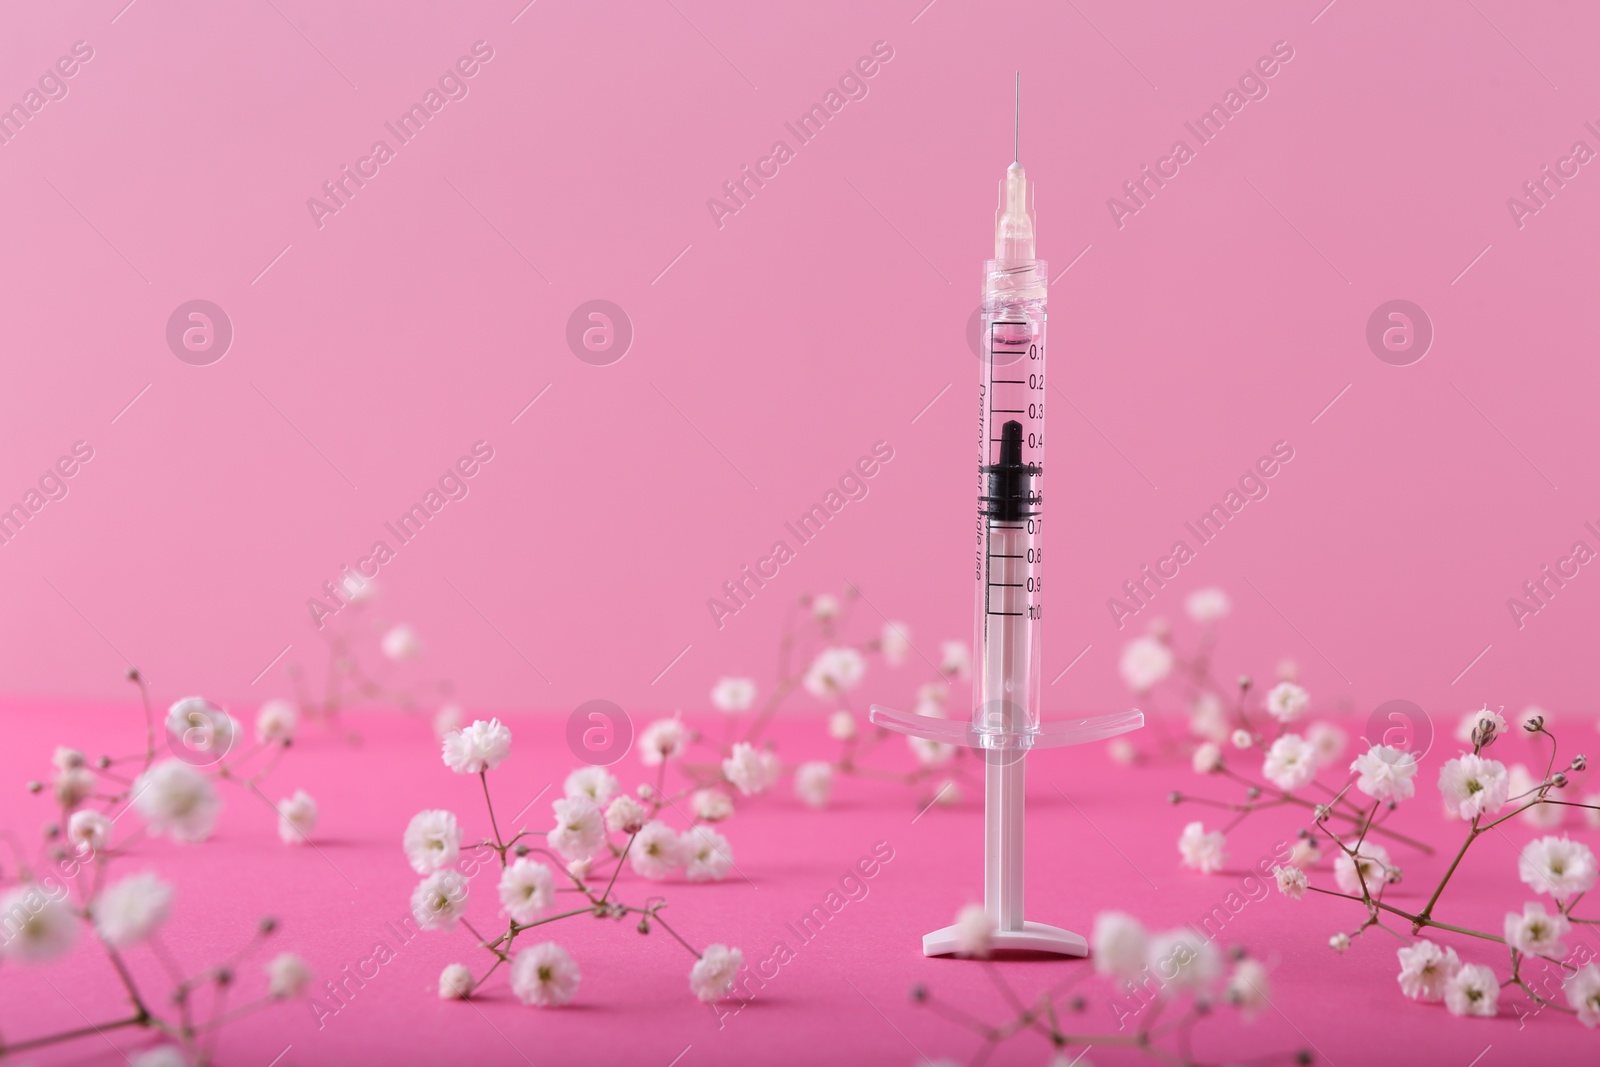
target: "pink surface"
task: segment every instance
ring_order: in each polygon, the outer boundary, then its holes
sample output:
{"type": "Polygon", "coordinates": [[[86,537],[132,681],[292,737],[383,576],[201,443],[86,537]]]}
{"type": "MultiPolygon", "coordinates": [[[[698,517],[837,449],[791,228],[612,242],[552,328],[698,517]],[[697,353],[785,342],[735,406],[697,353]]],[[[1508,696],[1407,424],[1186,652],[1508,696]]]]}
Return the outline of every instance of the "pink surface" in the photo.
{"type": "MultiPolygon", "coordinates": [[[[750,1006],[722,1021],[688,994],[688,955],[667,939],[576,917],[548,929],[581,963],[584,984],[570,1010],[537,1011],[518,1004],[499,980],[482,1004],[440,1003],[435,993],[440,968],[475,957],[466,932],[423,934],[322,1027],[303,1002],[264,1013],[222,1031],[220,1062],[263,1065],[291,1046],[280,1064],[446,1062],[640,1064],[777,1063],[916,1064],[920,1055],[966,1060],[978,1046],[972,1034],[908,1002],[916,982],[994,1022],[1006,1018],[1002,1002],[974,963],[921,957],[919,938],[981,894],[981,809],[971,802],[921,815],[909,791],[847,780],[826,812],[806,810],[784,788],[743,808],[725,827],[740,872],[722,884],[667,884],[671,920],[691,941],[732,943],[759,961],[782,939],[796,952],[750,1006]],[[811,943],[802,945],[784,925],[808,911],[879,841],[894,857],[811,943]]],[[[1358,921],[1348,903],[1256,893],[1243,875],[1299,825],[1283,813],[1261,813],[1231,835],[1228,871],[1211,877],[1178,870],[1175,843],[1183,823],[1205,812],[1160,802],[1172,786],[1226,796],[1224,788],[1180,770],[1116,769],[1094,748],[1045,751],[1030,758],[1029,914],[1085,932],[1100,909],[1127,909],[1155,929],[1202,922],[1233,893],[1248,901],[1219,926],[1219,944],[1245,944],[1272,967],[1272,1008],[1247,1025],[1228,1009],[1197,1031],[1196,1056],[1233,1061],[1312,1046],[1326,1064],[1500,1064],[1591,1059],[1596,1034],[1553,1012],[1518,1020],[1526,1000],[1508,993],[1496,1020],[1462,1020],[1399,995],[1393,938],[1371,931],[1341,959],[1326,947],[1327,936],[1358,921]]],[[[137,842],[123,870],[153,863],[180,888],[168,939],[185,962],[197,966],[227,952],[264,912],[284,922],[277,947],[303,952],[322,978],[371,956],[376,938],[395,943],[384,923],[404,917],[414,877],[399,847],[404,823],[421,806],[451,807],[470,834],[483,824],[475,782],[447,772],[420,720],[363,716],[354,721],[367,740],[357,751],[315,736],[293,751],[265,791],[274,798],[302,786],[318,797],[324,813],[313,850],[280,845],[272,812],[259,800],[230,787],[217,838],[199,847],[137,842]]],[[[102,958],[80,949],[66,961],[39,969],[0,968],[0,1022],[11,1036],[118,1014],[117,990],[102,958]]],[[[1436,915],[1491,930],[1525,899],[1514,872],[1516,852],[1537,832],[1515,820],[1477,845],[1436,915]]],[[[10,705],[4,711],[28,724],[19,743],[0,752],[0,776],[9,783],[38,772],[60,737],[93,736],[138,747],[137,712],[10,705]]],[[[564,778],[571,765],[554,719],[515,717],[513,755],[492,777],[502,813],[564,778]]],[[[1089,968],[1082,960],[998,964],[1024,997],[1089,968]]],[[[1460,824],[1445,824],[1426,784],[1399,824],[1445,849],[1459,840],[1460,824]]],[[[1392,849],[1407,876],[1391,899],[1415,908],[1448,859],[1392,849]]],[[[796,715],[777,734],[786,761],[828,754],[817,719],[796,715]]],[[[1002,1046],[993,1063],[1039,1065],[1049,1059],[1045,1040],[1029,1033],[1002,1046]]],[[[96,1038],[38,1061],[106,1065],[123,1061],[96,1038]]],[[[1115,1033],[1104,982],[1091,977],[1083,1028],[1115,1033]]],[[[493,921],[492,891],[480,880],[467,914],[482,929],[493,921]]],[[[1505,967],[1501,948],[1457,940],[1463,959],[1505,967]]],[[[1088,1056],[1095,1064],[1149,1062],[1124,1050],[1096,1047],[1088,1056]]],[[[627,784],[642,778],[632,756],[613,768],[627,784]]],[[[660,887],[623,877],[625,900],[660,887]]],[[[241,997],[261,988],[255,966],[245,966],[241,997]]],[[[43,800],[30,800],[23,822],[49,818],[43,800]]],[[[525,819],[543,827],[549,811],[542,800],[525,819]]],[[[1573,827],[1573,836],[1600,846],[1600,834],[1573,827]]],[[[1526,758],[1512,737],[1500,758],[1526,758]]],[[[141,949],[132,955],[142,972],[154,967],[141,949]]]]}

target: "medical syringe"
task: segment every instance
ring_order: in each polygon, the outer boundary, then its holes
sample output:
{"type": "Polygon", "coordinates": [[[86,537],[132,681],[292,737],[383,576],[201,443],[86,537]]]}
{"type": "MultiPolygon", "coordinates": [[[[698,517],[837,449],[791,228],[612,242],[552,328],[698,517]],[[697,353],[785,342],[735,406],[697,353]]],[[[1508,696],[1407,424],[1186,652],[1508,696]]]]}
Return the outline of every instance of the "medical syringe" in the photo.
{"type": "MultiPolygon", "coordinates": [[[[995,233],[995,258],[984,263],[980,317],[980,417],[977,475],[975,666],[972,716],[966,723],[871,707],[871,720],[892,730],[978,749],[985,759],[985,907],[996,928],[994,947],[1086,956],[1086,939],[1067,930],[1025,920],[1023,911],[1025,756],[1034,748],[1074,745],[1114,736],[1143,726],[1138,710],[1043,724],[1040,713],[1044,445],[1047,265],[1036,257],[1032,186],[1019,159],[1019,136],[1014,135],[1014,159],[1001,181],[995,233]]],[[[951,954],[960,947],[955,926],[927,933],[922,944],[925,955],[951,954]]],[[[1020,82],[1018,78],[1016,131],[1020,132],[1020,82]]]]}

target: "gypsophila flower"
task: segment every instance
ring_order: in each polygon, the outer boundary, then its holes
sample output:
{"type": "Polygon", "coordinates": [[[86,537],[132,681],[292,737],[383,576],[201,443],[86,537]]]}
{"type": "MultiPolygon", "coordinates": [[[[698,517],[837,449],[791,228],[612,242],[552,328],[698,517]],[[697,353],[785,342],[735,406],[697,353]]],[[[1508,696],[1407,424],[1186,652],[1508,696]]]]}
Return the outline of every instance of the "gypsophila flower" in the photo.
{"type": "Polygon", "coordinates": [[[1226,858],[1225,849],[1225,836],[1221,830],[1206,832],[1201,822],[1195,821],[1186,825],[1178,841],[1178,848],[1184,865],[1208,874],[1220,870],[1226,858]]]}
{"type": "Polygon", "coordinates": [[[743,964],[743,957],[740,950],[719,944],[710,944],[692,966],[689,978],[690,989],[702,1002],[711,1003],[730,992],[739,970],[743,964]]]}
{"type": "Polygon", "coordinates": [[[1265,702],[1266,710],[1280,722],[1289,723],[1299,718],[1309,703],[1309,696],[1306,690],[1292,681],[1282,681],[1268,692],[1265,702]]]}
{"type": "Polygon", "coordinates": [[[948,808],[956,806],[961,801],[962,793],[959,782],[954,779],[947,778],[941,782],[928,803],[948,808]]]}
{"type": "Polygon", "coordinates": [[[1131,915],[1115,911],[1106,911],[1096,915],[1091,938],[1091,958],[1097,973],[1124,979],[1134,979],[1145,966],[1147,950],[1147,935],[1142,925],[1131,915]]]}
{"type": "Polygon", "coordinates": [[[1445,762],[1440,768],[1439,787],[1447,813],[1468,820],[1484,814],[1494,814],[1504,806],[1508,797],[1509,779],[1504,764],[1468,753],[1445,762]]]}
{"type": "Polygon", "coordinates": [[[1462,1016],[1492,1017],[1496,1015],[1500,986],[1491,968],[1481,964],[1464,964],[1446,982],[1444,988],[1444,999],[1446,1007],[1453,1015],[1462,1016]]]}
{"type": "Polygon", "coordinates": [[[285,952],[276,956],[266,965],[269,995],[275,999],[288,999],[302,996],[311,985],[313,978],[312,971],[303,959],[297,955],[285,952]]]}
{"type": "Polygon", "coordinates": [[[1375,843],[1368,841],[1361,844],[1359,852],[1355,858],[1342,851],[1334,858],[1333,870],[1336,883],[1343,892],[1350,894],[1361,894],[1364,880],[1367,891],[1375,896],[1383,886],[1396,879],[1397,869],[1392,864],[1387,850],[1375,843]]]}
{"type": "Polygon", "coordinates": [[[1525,954],[1562,958],[1565,954],[1565,947],[1560,939],[1570,931],[1570,923],[1567,917],[1559,912],[1553,915],[1547,913],[1543,904],[1537,901],[1526,903],[1521,914],[1511,912],[1506,914],[1504,926],[1506,944],[1525,954]]]}
{"type": "Polygon", "coordinates": [[[1153,973],[1159,974],[1173,990],[1198,992],[1209,986],[1221,975],[1222,961],[1215,944],[1189,929],[1179,929],[1157,936],[1150,943],[1147,955],[1147,964],[1153,973]]]}
{"type": "Polygon", "coordinates": [[[586,766],[571,772],[564,781],[564,794],[569,797],[581,796],[590,799],[598,806],[604,807],[617,792],[619,788],[619,781],[602,766],[586,766]]]}
{"type": "Polygon", "coordinates": [[[1302,788],[1314,778],[1318,766],[1313,746],[1298,734],[1286,733],[1274,740],[1265,757],[1262,772],[1266,778],[1281,789],[1291,791],[1302,788]]]}
{"type": "Polygon", "coordinates": [[[941,645],[941,655],[940,670],[942,674],[960,680],[968,679],[971,669],[971,652],[965,643],[958,641],[943,641],[941,645]]]}
{"type": "Polygon", "coordinates": [[[752,745],[746,742],[738,742],[733,745],[731,756],[722,761],[722,768],[725,778],[739,789],[740,793],[746,796],[756,795],[764,791],[767,786],[767,772],[762,759],[762,754],[752,745]]]}
{"type": "Polygon", "coordinates": [[[865,672],[865,660],[856,649],[845,647],[830,647],[819,652],[803,679],[803,685],[812,695],[821,699],[831,700],[853,688],[860,682],[865,672]]]}
{"type": "Polygon", "coordinates": [[[1174,661],[1173,654],[1166,644],[1152,636],[1141,636],[1125,644],[1119,663],[1119,670],[1127,686],[1137,693],[1145,693],[1170,674],[1174,661]]]}
{"type": "Polygon", "coordinates": [[[545,864],[523,857],[505,867],[498,884],[498,893],[501,904],[512,921],[519,924],[529,923],[550,908],[555,898],[555,890],[551,871],[545,864]]]}
{"type": "Polygon", "coordinates": [[[177,739],[188,751],[218,759],[228,754],[237,740],[238,724],[227,712],[203,697],[194,696],[181,699],[170,706],[165,721],[165,727],[171,737],[177,739]]]}
{"type": "Polygon", "coordinates": [[[833,783],[833,765],[825,761],[812,761],[800,765],[795,772],[795,794],[810,807],[821,808],[827,806],[833,783]]]}
{"type": "Polygon", "coordinates": [[[1485,707],[1476,711],[1469,712],[1460,722],[1455,732],[1455,739],[1464,744],[1477,744],[1476,737],[1487,738],[1481,743],[1487,743],[1506,731],[1507,725],[1502,715],[1485,707]]]}
{"type": "Polygon", "coordinates": [[[891,666],[899,666],[903,664],[911,647],[908,627],[904,623],[897,621],[886,621],[880,641],[880,647],[886,662],[891,666]]]}
{"type": "Polygon", "coordinates": [[[1270,983],[1266,967],[1257,960],[1246,958],[1237,963],[1225,989],[1225,996],[1228,1002],[1239,1008],[1248,1018],[1270,1003],[1270,983]]]}
{"type": "Polygon", "coordinates": [[[438,993],[440,999],[466,999],[473,990],[474,982],[471,970],[463,964],[453,963],[444,968],[439,978],[438,993]]]}
{"type": "Polygon", "coordinates": [[[732,798],[720,789],[698,789],[691,797],[691,805],[697,819],[707,822],[719,822],[732,816],[735,811],[732,798]]]}
{"type": "Polygon", "coordinates": [[[1189,728],[1193,734],[1219,744],[1227,740],[1230,734],[1225,704],[1215,694],[1208,691],[1197,695],[1189,710],[1189,728]]]}
{"type": "Polygon", "coordinates": [[[1443,948],[1431,941],[1423,939],[1396,951],[1400,965],[1398,981],[1404,995],[1414,1000],[1437,1002],[1444,998],[1446,985],[1460,968],[1461,964],[1454,948],[1443,948]]]}
{"type": "Polygon", "coordinates": [[[958,954],[973,957],[987,957],[992,950],[997,925],[981,904],[971,904],[961,909],[956,918],[955,927],[958,954]]]}
{"type": "Polygon", "coordinates": [[[142,872],[124,878],[103,890],[91,904],[90,909],[96,931],[105,942],[117,949],[141,942],[166,920],[170,912],[173,891],[170,885],[149,872],[142,872]]]}
{"type": "Polygon", "coordinates": [[[1550,894],[1558,901],[1564,901],[1580,893],[1585,893],[1594,887],[1597,874],[1595,856],[1587,846],[1564,837],[1547,836],[1526,845],[1519,856],[1519,877],[1537,892],[1550,894]]]}
{"type": "Polygon", "coordinates": [[[840,610],[839,600],[831,594],[818,594],[812,598],[812,614],[815,619],[822,622],[830,621],[838,617],[840,610]]]}
{"type": "Polygon", "coordinates": [[[745,712],[752,706],[757,694],[756,684],[752,679],[736,677],[725,677],[718,680],[711,690],[711,702],[718,710],[732,714],[745,712]]]}
{"type": "Polygon", "coordinates": [[[622,794],[613,798],[605,810],[605,823],[608,831],[629,834],[637,833],[648,820],[649,812],[645,806],[628,794],[622,794]]]}
{"type": "Polygon", "coordinates": [[[413,660],[421,654],[421,642],[414,630],[408,625],[400,624],[394,626],[385,633],[381,641],[382,652],[386,657],[397,662],[413,660]]]}
{"type": "Polygon", "coordinates": [[[641,761],[647,766],[656,766],[680,756],[687,740],[685,728],[678,719],[663,719],[650,724],[639,735],[638,744],[641,761]]]}
{"type": "Polygon", "coordinates": [[[422,874],[453,865],[459,857],[460,833],[456,818],[450,811],[437,809],[418,812],[409,822],[403,836],[403,848],[413,870],[422,874]]]}
{"type": "Polygon", "coordinates": [[[1320,721],[1311,724],[1307,729],[1305,736],[1312,746],[1318,767],[1329,766],[1336,762],[1343,753],[1347,743],[1347,736],[1344,730],[1333,724],[1325,721],[1320,721]]]}
{"type": "Polygon", "coordinates": [[[283,744],[291,741],[296,731],[298,720],[298,710],[292,702],[280,699],[265,701],[258,711],[255,723],[255,734],[258,742],[262,744],[283,744]]]}
{"type": "Polygon", "coordinates": [[[857,726],[855,717],[850,711],[839,710],[830,714],[828,722],[828,731],[831,738],[840,741],[847,741],[853,739],[857,733],[857,726]]]}
{"type": "Polygon", "coordinates": [[[1301,868],[1294,866],[1273,866],[1272,871],[1279,891],[1288,898],[1298,900],[1303,896],[1308,886],[1308,880],[1306,874],[1301,868]]]}
{"type": "Polygon", "coordinates": [[[685,877],[690,881],[721,881],[733,865],[731,846],[725,837],[708,826],[696,825],[685,832],[680,839],[680,848],[684,863],[685,877]]]}
{"type": "Polygon", "coordinates": [[[1564,810],[1562,806],[1543,802],[1534,803],[1538,798],[1535,791],[1544,781],[1535,777],[1524,764],[1515,764],[1510,767],[1508,775],[1508,795],[1520,798],[1516,802],[1518,806],[1529,805],[1520,814],[1521,820],[1540,829],[1550,830],[1559,829],[1564,819],[1564,810]]]}
{"type": "Polygon", "coordinates": [[[653,880],[663,880],[684,863],[684,852],[678,834],[660,820],[652,820],[643,827],[634,838],[629,851],[629,858],[632,868],[643,877],[653,880]]]}
{"type": "Polygon", "coordinates": [[[525,1004],[540,1007],[560,1006],[569,1002],[576,992],[582,977],[577,964],[561,947],[552,942],[545,942],[523,950],[513,959],[510,976],[510,984],[515,995],[525,1004]]]}
{"type": "Polygon", "coordinates": [[[1297,838],[1291,849],[1289,857],[1289,863],[1302,868],[1312,866],[1321,861],[1321,851],[1316,840],[1310,837],[1297,838]]]}
{"type": "Polygon", "coordinates": [[[1121,737],[1108,740],[1106,747],[1107,756],[1115,763],[1122,765],[1131,765],[1138,759],[1138,751],[1131,741],[1121,737]]]}
{"type": "Polygon", "coordinates": [[[65,746],[57,746],[52,755],[52,764],[57,771],[64,771],[84,768],[87,764],[86,754],[81,750],[65,746]]]}
{"type": "Polygon", "coordinates": [[[1254,736],[1247,730],[1241,728],[1234,730],[1231,736],[1231,742],[1235,748],[1242,750],[1247,750],[1253,746],[1254,742],[1254,736]]]}
{"type": "Polygon", "coordinates": [[[1600,966],[1589,962],[1564,980],[1563,987],[1569,1006],[1576,1011],[1579,1022],[1590,1028],[1600,1027],[1600,966]]]}
{"type": "Polygon", "coordinates": [[[1210,623],[1227,616],[1231,608],[1231,600],[1221,588],[1209,587],[1196,590],[1186,598],[1185,607],[1190,618],[1197,623],[1210,623]]]}
{"type": "Polygon", "coordinates": [[[59,898],[35,883],[27,883],[0,897],[0,918],[4,924],[4,940],[0,940],[0,957],[22,963],[40,962],[54,958],[66,952],[77,939],[78,923],[66,901],[64,887],[59,898]]]}
{"type": "Polygon", "coordinates": [[[946,764],[954,757],[955,747],[948,743],[909,734],[907,741],[909,747],[922,767],[937,767],[946,764]]]}
{"type": "Polygon", "coordinates": [[[156,763],[135,780],[133,788],[134,805],[146,820],[152,833],[171,835],[175,840],[192,843],[206,840],[214,827],[221,802],[211,781],[193,766],[178,759],[168,759],[156,763]]]}
{"type": "Polygon", "coordinates": [[[303,790],[297,790],[291,797],[281,800],[277,806],[279,817],[278,831],[282,841],[287,844],[305,844],[314,830],[319,816],[319,809],[314,799],[303,790]]]}
{"type": "Polygon", "coordinates": [[[593,859],[581,859],[568,862],[566,868],[569,875],[577,881],[581,882],[588,879],[593,863],[593,859]]]}
{"type": "Polygon", "coordinates": [[[1517,717],[1518,724],[1525,730],[1529,729],[1532,723],[1537,721],[1541,727],[1548,721],[1549,715],[1544,709],[1535,705],[1525,707],[1517,717]]]}
{"type": "Polygon", "coordinates": [[[66,809],[74,808],[89,798],[94,792],[96,784],[96,776],[85,768],[70,768],[59,771],[52,782],[52,791],[57,804],[66,809]]]}
{"type": "Polygon", "coordinates": [[[453,869],[443,869],[435,871],[422,880],[413,891],[411,902],[412,913],[422,930],[450,929],[464,913],[468,895],[468,883],[460,873],[453,869]]]}
{"type": "Polygon", "coordinates": [[[586,797],[566,797],[553,802],[555,825],[547,834],[547,844],[566,860],[591,860],[605,845],[604,817],[597,805],[586,797]]]}
{"type": "Polygon", "coordinates": [[[1362,792],[1375,799],[1390,799],[1400,801],[1411,798],[1415,792],[1414,777],[1418,768],[1415,755],[1384,745],[1375,745],[1352,761],[1350,770],[1358,775],[1356,786],[1362,792]]]}
{"type": "Polygon", "coordinates": [[[1223,759],[1221,750],[1216,744],[1209,742],[1204,742],[1196,748],[1192,758],[1192,766],[1194,771],[1199,774],[1207,774],[1214,773],[1223,767],[1223,759]]]}
{"type": "Polygon", "coordinates": [[[183,1052],[178,1046],[169,1044],[155,1047],[141,1053],[137,1053],[128,1061],[131,1067],[188,1067],[188,1062],[183,1052]]]}
{"type": "Polygon", "coordinates": [[[83,809],[73,813],[68,822],[67,837],[81,852],[90,854],[101,851],[109,844],[112,830],[112,823],[104,814],[91,809],[83,809]]]}
{"type": "Polygon", "coordinates": [[[496,718],[487,721],[477,720],[464,729],[451,732],[444,737],[442,744],[443,761],[448,768],[459,774],[478,774],[495,768],[509,756],[512,736],[508,728],[496,718]]]}
{"type": "Polygon", "coordinates": [[[435,736],[442,741],[445,736],[460,729],[464,713],[460,705],[451,703],[443,706],[435,714],[432,725],[435,736]]]}
{"type": "Polygon", "coordinates": [[[1336,953],[1343,954],[1348,950],[1350,943],[1350,937],[1342,931],[1330,936],[1329,941],[1329,945],[1336,953]]]}

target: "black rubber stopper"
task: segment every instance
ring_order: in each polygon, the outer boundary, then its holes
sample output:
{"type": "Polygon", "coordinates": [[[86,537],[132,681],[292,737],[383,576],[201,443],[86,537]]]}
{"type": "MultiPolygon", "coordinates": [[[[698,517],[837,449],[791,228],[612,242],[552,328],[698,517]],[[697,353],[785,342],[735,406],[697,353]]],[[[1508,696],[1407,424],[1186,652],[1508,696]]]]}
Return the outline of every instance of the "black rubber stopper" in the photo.
{"type": "Polygon", "coordinates": [[[1016,522],[1037,514],[1040,506],[1040,496],[1035,490],[1035,480],[1042,472],[1040,467],[1022,463],[1022,424],[1012,419],[1002,426],[999,463],[983,467],[986,478],[986,495],[982,498],[983,514],[1000,521],[1016,522]]]}

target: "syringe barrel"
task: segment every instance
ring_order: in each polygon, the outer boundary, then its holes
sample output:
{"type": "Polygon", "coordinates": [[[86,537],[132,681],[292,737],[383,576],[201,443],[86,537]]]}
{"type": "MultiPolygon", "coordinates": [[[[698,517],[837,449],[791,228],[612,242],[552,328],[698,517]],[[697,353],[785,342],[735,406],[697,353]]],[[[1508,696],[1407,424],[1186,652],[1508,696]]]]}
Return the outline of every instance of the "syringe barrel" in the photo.
{"type": "Polygon", "coordinates": [[[980,337],[980,420],[977,491],[973,729],[981,743],[992,738],[993,748],[1026,748],[1040,721],[1043,483],[1047,265],[1038,259],[985,262],[980,337]]]}

